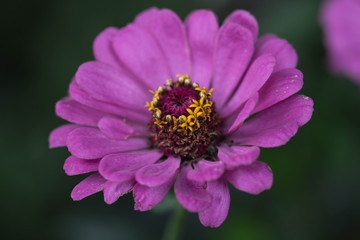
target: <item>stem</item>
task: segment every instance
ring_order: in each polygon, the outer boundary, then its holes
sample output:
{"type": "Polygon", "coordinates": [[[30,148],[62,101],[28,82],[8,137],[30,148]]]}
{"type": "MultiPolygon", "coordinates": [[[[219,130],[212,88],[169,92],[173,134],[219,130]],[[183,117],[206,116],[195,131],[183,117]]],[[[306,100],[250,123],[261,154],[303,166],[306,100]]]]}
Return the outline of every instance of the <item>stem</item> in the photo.
{"type": "Polygon", "coordinates": [[[177,203],[172,216],[167,225],[163,236],[162,240],[176,240],[180,239],[180,231],[182,226],[185,213],[184,209],[177,203]]]}

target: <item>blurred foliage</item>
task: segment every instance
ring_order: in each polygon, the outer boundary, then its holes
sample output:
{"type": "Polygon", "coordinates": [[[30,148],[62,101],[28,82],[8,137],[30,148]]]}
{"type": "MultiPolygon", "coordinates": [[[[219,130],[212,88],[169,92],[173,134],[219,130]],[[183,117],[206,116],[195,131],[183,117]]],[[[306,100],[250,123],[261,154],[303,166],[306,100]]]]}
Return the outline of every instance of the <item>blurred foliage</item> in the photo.
{"type": "Polygon", "coordinates": [[[1,215],[0,236],[4,239],[101,239],[105,240],[120,239],[160,239],[171,213],[165,209],[172,205],[171,199],[166,201],[164,209],[143,213],[133,211],[133,202],[131,194],[123,197],[116,203],[110,206],[104,203],[100,193],[78,202],[73,202],[69,196],[73,187],[83,176],[67,177],[62,169],[63,162],[69,154],[65,148],[49,150],[47,140],[49,132],[57,126],[65,122],[54,115],[55,102],[66,95],[69,82],[81,63],[92,59],[92,41],[99,32],[109,26],[125,26],[141,11],[151,6],[166,7],[175,11],[183,18],[194,9],[202,8],[213,9],[221,22],[233,9],[242,8],[251,11],[258,19],[261,34],[274,33],[292,43],[299,55],[299,68],[305,75],[302,92],[313,98],[315,103],[315,110],[312,120],[285,146],[273,149],[262,149],[260,160],[267,162],[274,171],[274,184],[272,189],[257,196],[250,195],[231,189],[231,205],[228,218],[219,229],[204,228],[199,222],[196,214],[187,214],[187,219],[182,231],[183,239],[304,239],[360,239],[360,173],[360,139],[360,89],[348,79],[329,74],[324,63],[325,52],[322,41],[322,34],[318,22],[318,13],[321,2],[317,0],[213,0],[155,1],[79,0],[25,1],[16,0],[0,2],[0,75],[2,80],[1,95],[1,116],[0,143],[2,147],[1,173],[2,193],[0,200],[1,215]]]}

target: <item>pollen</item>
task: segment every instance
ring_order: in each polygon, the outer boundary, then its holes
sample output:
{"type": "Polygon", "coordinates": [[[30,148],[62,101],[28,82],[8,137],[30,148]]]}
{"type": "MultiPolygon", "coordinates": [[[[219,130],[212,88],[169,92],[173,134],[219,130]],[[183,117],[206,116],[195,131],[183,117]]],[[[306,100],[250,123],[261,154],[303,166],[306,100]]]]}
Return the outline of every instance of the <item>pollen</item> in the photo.
{"type": "Polygon", "coordinates": [[[156,91],[150,90],[153,96],[151,102],[146,102],[145,106],[151,113],[152,119],[149,125],[152,133],[152,140],[153,144],[164,152],[167,156],[171,155],[180,156],[184,161],[188,161],[207,156],[208,148],[217,143],[217,138],[220,134],[221,120],[215,109],[215,105],[212,100],[212,96],[213,88],[208,91],[205,87],[201,88],[196,82],[193,82],[189,75],[178,74],[176,80],[170,79],[166,80],[166,84],[158,87],[156,91]]]}

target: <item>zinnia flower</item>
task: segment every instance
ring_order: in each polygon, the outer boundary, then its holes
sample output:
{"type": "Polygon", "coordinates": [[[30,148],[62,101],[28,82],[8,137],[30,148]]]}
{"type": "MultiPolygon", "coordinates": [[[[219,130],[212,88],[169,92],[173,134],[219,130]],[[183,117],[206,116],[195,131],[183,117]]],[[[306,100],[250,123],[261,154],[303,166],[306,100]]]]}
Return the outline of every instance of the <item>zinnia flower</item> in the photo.
{"type": "Polygon", "coordinates": [[[324,33],[324,39],[327,50],[328,62],[332,71],[343,74],[354,80],[360,85],[360,0],[325,0],[321,10],[321,21],[324,33]]]}
{"type": "Polygon", "coordinates": [[[191,212],[197,212],[203,226],[219,227],[227,217],[230,201],[228,181],[237,189],[252,194],[257,194],[272,187],[273,173],[266,163],[259,161],[260,147],[276,147],[284,144],[312,117],[313,101],[304,95],[293,95],[303,87],[302,73],[296,69],[297,54],[290,44],[274,35],[267,35],[257,40],[258,26],[254,17],[246,11],[238,10],[232,13],[220,28],[215,15],[211,11],[201,10],[190,13],[184,24],[175,13],[166,9],[160,10],[153,8],[138,15],[134,22],[121,29],[112,27],[105,30],[96,38],[93,48],[96,60],[81,64],[68,91],[70,96],[56,103],[56,115],[72,123],[55,129],[50,136],[50,147],[67,146],[71,156],[65,161],[64,170],[69,175],[94,172],[75,187],[71,194],[75,201],[103,190],[105,203],[111,204],[128,191],[133,191],[136,210],[147,211],[162,201],[174,184],[176,198],[184,208],[191,212]]]}

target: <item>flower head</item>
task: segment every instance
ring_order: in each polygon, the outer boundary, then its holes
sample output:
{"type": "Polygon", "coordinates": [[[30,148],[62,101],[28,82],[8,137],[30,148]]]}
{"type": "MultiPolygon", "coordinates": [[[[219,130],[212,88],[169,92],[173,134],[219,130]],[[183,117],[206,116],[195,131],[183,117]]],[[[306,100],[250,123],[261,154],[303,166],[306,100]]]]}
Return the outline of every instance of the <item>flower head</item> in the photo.
{"type": "Polygon", "coordinates": [[[324,39],[327,50],[328,62],[332,71],[343,74],[351,78],[360,84],[360,15],[360,2],[357,0],[325,0],[321,10],[321,22],[324,33],[324,39]]]}
{"type": "Polygon", "coordinates": [[[50,147],[67,146],[71,155],[65,162],[64,169],[68,175],[95,172],[74,187],[71,198],[78,200],[103,190],[105,202],[110,204],[129,191],[133,192],[136,210],[145,211],[160,203],[173,185],[176,197],[182,206],[189,211],[198,213],[201,223],[206,226],[217,227],[226,219],[230,202],[228,181],[237,189],[254,195],[272,187],[273,173],[266,163],[259,161],[260,147],[276,147],[284,144],[312,117],[313,103],[311,98],[294,94],[302,88],[302,73],[296,69],[297,57],[295,50],[284,40],[272,35],[267,35],[257,40],[258,27],[255,18],[246,11],[237,10],[228,17],[220,28],[212,11],[201,10],[191,13],[183,24],[173,11],[152,8],[138,15],[134,22],[121,29],[108,28],[97,37],[94,43],[94,53],[96,60],[81,64],[69,89],[70,96],[56,103],[56,114],[71,123],[55,129],[50,136],[50,147]]]}

